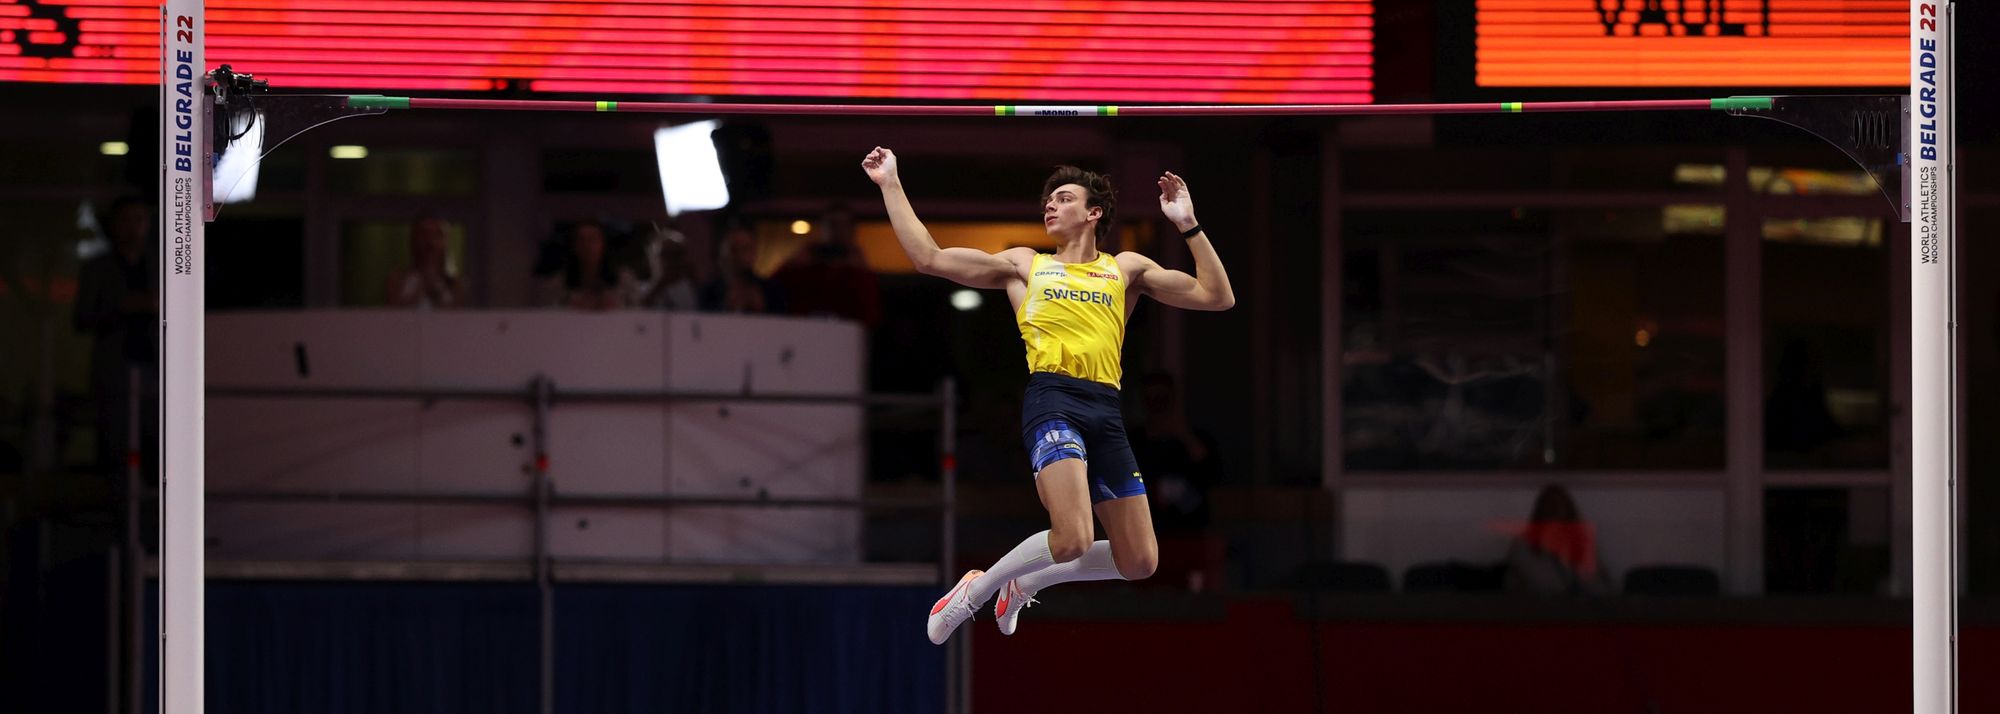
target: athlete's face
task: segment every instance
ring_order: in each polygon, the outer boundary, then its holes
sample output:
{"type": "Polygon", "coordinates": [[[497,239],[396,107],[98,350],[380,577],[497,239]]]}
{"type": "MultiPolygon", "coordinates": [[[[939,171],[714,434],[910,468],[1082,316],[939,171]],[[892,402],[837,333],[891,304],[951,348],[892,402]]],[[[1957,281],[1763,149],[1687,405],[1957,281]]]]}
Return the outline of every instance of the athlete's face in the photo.
{"type": "Polygon", "coordinates": [[[1089,223],[1101,217],[1102,209],[1087,206],[1088,190],[1074,183],[1059,186],[1044,200],[1043,213],[1045,229],[1052,235],[1063,236],[1072,235],[1080,231],[1095,229],[1089,223]]]}

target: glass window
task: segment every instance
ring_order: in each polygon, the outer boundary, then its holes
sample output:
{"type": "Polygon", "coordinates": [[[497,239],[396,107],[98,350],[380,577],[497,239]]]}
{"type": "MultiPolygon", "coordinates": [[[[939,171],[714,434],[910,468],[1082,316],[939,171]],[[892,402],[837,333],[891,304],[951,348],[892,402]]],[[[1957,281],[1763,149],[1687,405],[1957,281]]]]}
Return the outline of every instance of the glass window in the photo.
{"type": "Polygon", "coordinates": [[[1599,192],[1625,190],[1657,192],[1719,193],[1725,189],[1726,155],[1721,147],[1622,147],[1615,151],[1599,150],[1560,154],[1558,169],[1562,178],[1560,186],[1571,191],[1599,192]]]}
{"type": "MultiPolygon", "coordinates": [[[[36,391],[47,367],[59,393],[71,394],[88,390],[92,335],[72,328],[72,316],[84,263],[111,250],[101,231],[81,226],[80,217],[87,213],[93,225],[103,220],[110,205],[105,201],[0,200],[0,208],[9,217],[7,240],[0,240],[0,333],[11,337],[0,341],[0,389],[0,402],[17,406],[37,403],[36,391]]],[[[0,420],[0,444],[13,444],[24,450],[30,446],[26,421],[0,420]]]]}
{"type": "Polygon", "coordinates": [[[1552,184],[1552,158],[1546,153],[1458,148],[1434,148],[1421,151],[1402,149],[1359,149],[1342,152],[1342,182],[1344,192],[1520,191],[1544,188],[1552,184]]]}
{"type": "MultiPolygon", "coordinates": [[[[411,265],[410,236],[413,222],[406,220],[386,220],[364,219],[343,222],[341,226],[340,249],[341,288],[340,304],[344,306],[383,306],[388,304],[387,286],[391,275],[411,265]]],[[[446,270],[450,275],[463,275],[466,234],[462,223],[447,221],[445,227],[447,241],[446,270]]]]}
{"type": "Polygon", "coordinates": [[[1723,462],[1721,209],[1712,205],[1627,209],[1396,211],[1350,211],[1344,220],[1347,284],[1344,299],[1343,436],[1349,469],[1662,468],[1719,468],[1723,462]]]}
{"type": "Polygon", "coordinates": [[[1884,594],[1889,592],[1891,501],[1888,487],[1794,488],[1767,488],[1764,501],[1765,591],[1772,594],[1884,594]]]}
{"type": "Polygon", "coordinates": [[[145,181],[149,175],[157,182],[159,162],[156,145],[131,145],[122,131],[115,135],[79,133],[59,136],[37,136],[0,140],[0,154],[8,158],[0,163],[0,180],[15,186],[100,186],[111,185],[121,180],[151,190],[151,184],[145,181]]]}
{"type": "Polygon", "coordinates": [[[1561,465],[1577,468],[1721,469],[1724,459],[1723,208],[1715,205],[1676,205],[1655,208],[1565,212],[1561,226],[1569,242],[1563,323],[1558,324],[1569,401],[1567,422],[1558,444],[1561,465]]]}
{"type": "Polygon", "coordinates": [[[598,194],[613,193],[658,195],[661,190],[659,165],[651,145],[632,149],[592,149],[566,148],[543,150],[541,158],[544,190],[553,193],[577,193],[598,194]]]}
{"type": "Polygon", "coordinates": [[[1880,195],[1881,189],[1874,178],[1843,153],[1823,144],[1814,143],[1796,146],[1759,146],[1751,149],[1748,181],[1752,193],[1776,195],[1838,195],[1867,196],[1880,195]]]}
{"type": "Polygon", "coordinates": [[[1887,291],[1890,264],[1882,236],[1890,225],[1882,218],[1842,217],[1807,220],[1769,219],[1763,223],[1764,387],[1765,462],[1770,469],[1887,468],[1888,462],[1889,295],[1887,291]]]}
{"type": "Polygon", "coordinates": [[[247,204],[226,208],[216,221],[208,225],[205,235],[208,244],[207,307],[211,310],[297,308],[304,306],[304,221],[301,216],[278,211],[260,211],[247,204]]]}
{"type": "Polygon", "coordinates": [[[303,150],[291,145],[285,145],[272,150],[259,161],[258,191],[265,195],[278,192],[296,192],[305,190],[307,158],[303,150]]]}
{"type": "Polygon", "coordinates": [[[1533,191],[1551,188],[1584,192],[1642,191],[1663,193],[1716,194],[1726,189],[1726,153],[1722,148],[1678,146],[1668,147],[1620,146],[1617,151],[1553,149],[1535,152],[1469,147],[1439,147],[1420,152],[1397,149],[1358,149],[1344,152],[1343,189],[1350,192],[1533,191]]]}
{"type": "Polygon", "coordinates": [[[330,158],[325,165],[327,185],[333,190],[346,195],[378,196],[389,195],[422,196],[474,196],[479,186],[479,157],[472,149],[367,146],[358,151],[349,150],[338,155],[362,158],[330,158]]]}
{"type": "MultiPolygon", "coordinates": [[[[1991,196],[1975,196],[1963,204],[1956,267],[1960,276],[1958,302],[1960,329],[1957,336],[1965,362],[1961,370],[1965,382],[1960,386],[1961,412],[1965,419],[1958,432],[1964,443],[1966,477],[1979,479],[1990,473],[2000,454],[2000,440],[1984,436],[2000,432],[2000,367],[2000,286],[1966,277],[1990,274],[2000,258],[1994,242],[1966,238],[1990,234],[2000,228],[2000,203],[1993,202],[1991,196]]],[[[2000,488],[1973,486],[1963,490],[1963,507],[1966,580],[1970,592],[1989,597],[2000,592],[2000,488]]],[[[2000,153],[1989,153],[1997,161],[2000,153]]]]}

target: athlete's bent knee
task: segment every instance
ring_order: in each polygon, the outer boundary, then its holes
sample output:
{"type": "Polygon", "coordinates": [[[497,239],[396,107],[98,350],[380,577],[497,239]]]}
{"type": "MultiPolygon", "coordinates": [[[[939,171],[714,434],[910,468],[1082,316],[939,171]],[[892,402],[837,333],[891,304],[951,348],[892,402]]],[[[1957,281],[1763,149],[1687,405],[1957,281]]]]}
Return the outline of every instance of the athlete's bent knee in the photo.
{"type": "Polygon", "coordinates": [[[1061,563],[1069,562],[1081,557],[1088,548],[1090,544],[1086,536],[1076,533],[1050,532],[1049,545],[1051,556],[1054,562],[1061,563]]]}
{"type": "Polygon", "coordinates": [[[1152,576],[1156,571],[1158,563],[1158,557],[1156,553],[1149,553],[1122,560],[1116,563],[1117,567],[1122,578],[1129,581],[1142,580],[1152,576]]]}

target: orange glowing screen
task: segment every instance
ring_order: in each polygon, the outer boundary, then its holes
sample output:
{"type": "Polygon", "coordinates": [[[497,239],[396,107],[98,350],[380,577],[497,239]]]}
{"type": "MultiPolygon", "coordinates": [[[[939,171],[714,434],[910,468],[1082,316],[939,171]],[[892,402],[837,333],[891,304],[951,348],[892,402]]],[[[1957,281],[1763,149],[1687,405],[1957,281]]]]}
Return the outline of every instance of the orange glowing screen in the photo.
{"type": "Polygon", "coordinates": [[[1489,87],[1598,87],[1653,86],[1694,87],[1892,86],[1908,84],[1910,4],[1905,0],[1477,0],[1477,85],[1489,87]]]}
{"type": "MultiPolygon", "coordinates": [[[[210,0],[206,3],[207,61],[255,74],[286,90],[514,90],[615,94],[1202,103],[1363,103],[1373,101],[1373,0],[1267,2],[1208,0],[765,0],[627,0],[616,2],[485,0],[210,0]]],[[[157,82],[159,0],[0,0],[0,81],[149,84],[157,82]]]]}

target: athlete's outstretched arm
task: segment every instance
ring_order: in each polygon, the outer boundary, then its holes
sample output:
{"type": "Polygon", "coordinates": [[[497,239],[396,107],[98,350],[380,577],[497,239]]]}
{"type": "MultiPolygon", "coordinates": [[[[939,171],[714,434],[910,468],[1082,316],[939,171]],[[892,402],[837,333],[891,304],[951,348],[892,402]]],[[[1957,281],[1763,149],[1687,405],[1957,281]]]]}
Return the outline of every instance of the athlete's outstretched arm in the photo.
{"type": "Polygon", "coordinates": [[[956,247],[940,249],[915,213],[900,183],[895,155],[888,149],[876,147],[863,159],[862,168],[881,189],[890,221],[900,244],[919,272],[949,279],[966,286],[978,288],[1002,288],[1019,274],[1016,264],[1005,257],[969,248],[956,247]]]}
{"type": "MultiPolygon", "coordinates": [[[[1150,259],[1139,256],[1142,268],[1135,277],[1144,292],[1165,304],[1185,309],[1220,311],[1233,307],[1235,300],[1226,270],[1204,231],[1197,233],[1186,241],[1194,257],[1195,273],[1191,275],[1182,271],[1163,268],[1150,259]]],[[[1159,178],[1161,211],[1182,233],[1198,226],[1189,192],[1183,179],[1169,172],[1159,178]]]]}

